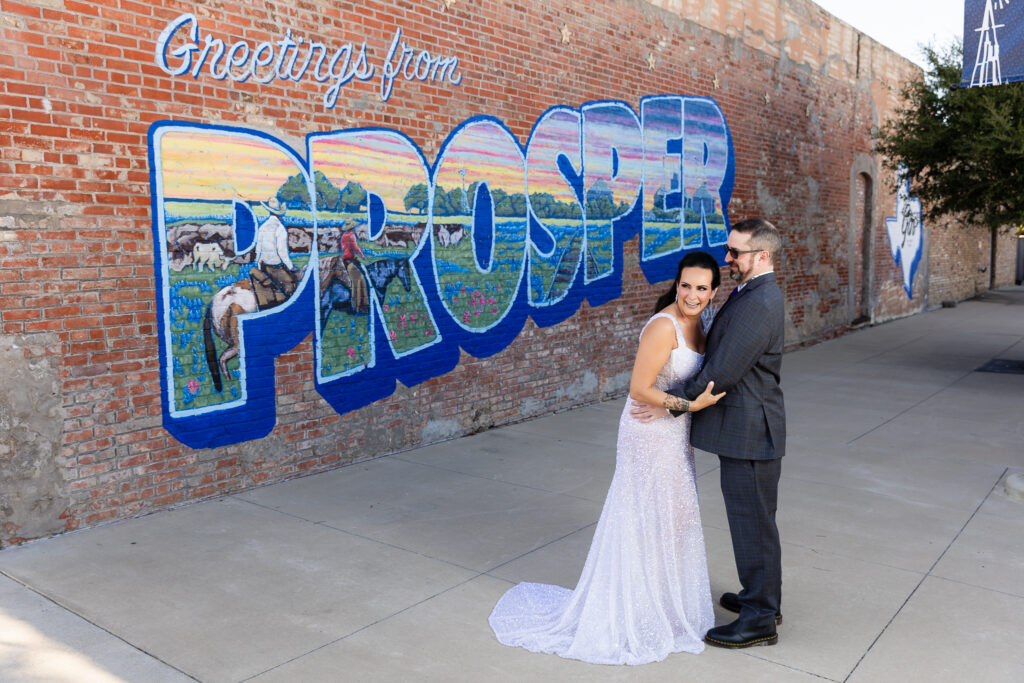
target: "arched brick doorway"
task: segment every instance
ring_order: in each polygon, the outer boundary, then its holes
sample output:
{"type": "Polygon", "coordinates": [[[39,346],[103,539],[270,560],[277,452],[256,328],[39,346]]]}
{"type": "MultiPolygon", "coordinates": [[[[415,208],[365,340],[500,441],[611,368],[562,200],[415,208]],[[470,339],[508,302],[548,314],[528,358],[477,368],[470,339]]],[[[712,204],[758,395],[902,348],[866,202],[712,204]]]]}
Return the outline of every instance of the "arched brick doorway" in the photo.
{"type": "Polygon", "coordinates": [[[874,263],[875,215],[876,174],[874,161],[869,155],[858,155],[851,169],[849,216],[848,255],[849,286],[848,293],[848,323],[854,326],[865,324],[872,320],[874,263]]]}

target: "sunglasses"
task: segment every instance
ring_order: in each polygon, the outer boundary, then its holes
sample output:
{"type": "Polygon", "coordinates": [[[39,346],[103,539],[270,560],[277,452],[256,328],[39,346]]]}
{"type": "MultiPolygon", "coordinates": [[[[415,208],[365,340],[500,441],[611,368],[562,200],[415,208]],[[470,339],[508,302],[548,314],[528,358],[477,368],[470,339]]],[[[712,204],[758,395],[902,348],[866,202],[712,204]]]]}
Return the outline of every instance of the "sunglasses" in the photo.
{"type": "Polygon", "coordinates": [[[727,247],[726,251],[733,259],[737,259],[741,254],[754,253],[764,251],[764,249],[756,249],[738,250],[732,247],[727,247]]]}

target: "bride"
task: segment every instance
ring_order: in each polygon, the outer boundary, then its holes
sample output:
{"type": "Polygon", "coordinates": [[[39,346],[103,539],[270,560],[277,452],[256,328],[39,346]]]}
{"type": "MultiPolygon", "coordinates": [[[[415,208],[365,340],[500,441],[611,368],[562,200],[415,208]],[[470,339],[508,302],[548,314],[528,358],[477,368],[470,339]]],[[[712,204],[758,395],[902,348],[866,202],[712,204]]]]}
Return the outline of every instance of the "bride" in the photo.
{"type": "MultiPolygon", "coordinates": [[[[702,652],[705,632],[715,624],[697,494],[693,450],[689,443],[690,414],[641,423],[630,415],[628,402],[620,417],[615,471],[576,590],[536,583],[521,583],[509,590],[495,605],[489,621],[500,643],[594,663],[635,665],[662,660],[671,652],[702,652]]],[[[662,296],[642,332],[630,384],[630,397],[635,401],[691,413],[716,403],[725,393],[712,394],[713,384],[691,403],[662,391],[695,374],[701,367],[705,342],[702,315],[720,284],[719,265],[711,255],[701,251],[688,253],[680,262],[672,288],[662,296]]]]}

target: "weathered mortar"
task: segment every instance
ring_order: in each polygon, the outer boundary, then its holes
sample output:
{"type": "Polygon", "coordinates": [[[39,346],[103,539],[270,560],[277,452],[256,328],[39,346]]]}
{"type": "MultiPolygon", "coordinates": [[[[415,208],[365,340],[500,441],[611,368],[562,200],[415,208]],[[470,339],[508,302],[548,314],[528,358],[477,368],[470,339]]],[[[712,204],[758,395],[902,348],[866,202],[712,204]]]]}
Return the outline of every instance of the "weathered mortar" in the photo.
{"type": "Polygon", "coordinates": [[[55,334],[44,334],[25,337],[0,336],[0,519],[8,542],[47,536],[64,530],[61,514],[69,505],[68,489],[58,457],[62,441],[63,418],[55,356],[48,355],[46,348],[59,344],[55,334]]]}

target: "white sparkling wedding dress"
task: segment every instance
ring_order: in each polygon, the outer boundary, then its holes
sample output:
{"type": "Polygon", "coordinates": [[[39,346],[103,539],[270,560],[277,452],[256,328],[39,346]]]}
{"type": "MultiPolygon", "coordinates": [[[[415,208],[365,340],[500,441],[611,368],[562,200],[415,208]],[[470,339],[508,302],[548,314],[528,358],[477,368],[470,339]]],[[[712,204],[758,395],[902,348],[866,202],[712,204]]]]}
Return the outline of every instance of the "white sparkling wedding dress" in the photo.
{"type": "MultiPolygon", "coordinates": [[[[620,416],[615,471],[576,590],[536,583],[521,583],[509,590],[494,607],[489,621],[500,643],[598,664],[642,664],[661,660],[673,652],[700,653],[704,648],[703,636],[715,624],[697,494],[693,451],[689,441],[690,413],[642,424],[629,414],[629,401],[620,416]]],[[[704,357],[686,347],[681,330],[676,323],[677,346],[656,379],[655,387],[664,390],[697,373],[704,357]]],[[[659,312],[653,318],[672,316],[659,312]]]]}

